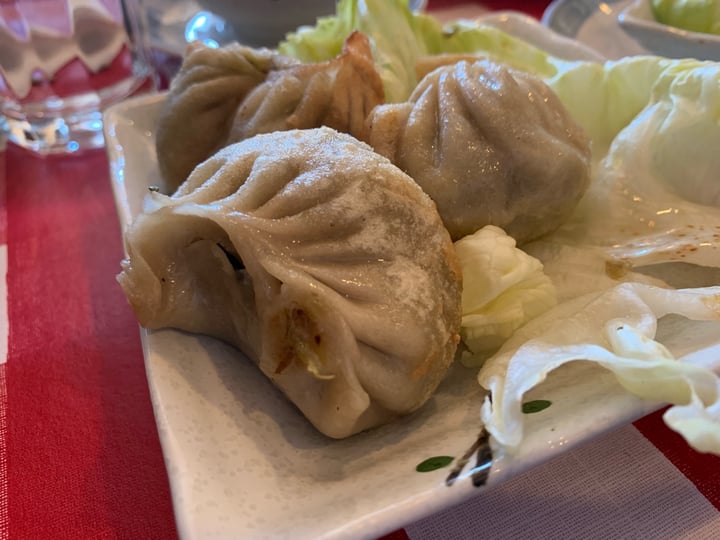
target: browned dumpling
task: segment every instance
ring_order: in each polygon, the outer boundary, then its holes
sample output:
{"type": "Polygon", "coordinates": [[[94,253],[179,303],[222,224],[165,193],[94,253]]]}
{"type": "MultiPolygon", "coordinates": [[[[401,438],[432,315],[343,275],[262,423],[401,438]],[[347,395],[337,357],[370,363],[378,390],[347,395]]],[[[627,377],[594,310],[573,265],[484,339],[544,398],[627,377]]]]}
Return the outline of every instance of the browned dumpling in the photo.
{"type": "Polygon", "coordinates": [[[300,64],[287,69],[270,73],[264,82],[252,91],[241,104],[234,119],[229,141],[236,142],[257,134],[290,129],[304,129],[325,126],[350,134],[362,140],[366,138],[366,119],[371,110],[384,100],[382,81],[374,66],[368,39],[364,34],[354,31],[346,40],[341,54],[330,61],[316,64],[300,64]]]}
{"type": "Polygon", "coordinates": [[[238,346],[290,399],[320,431],[334,438],[344,437],[417,409],[430,397],[451,363],[459,340],[461,277],[453,246],[432,201],[413,180],[365,144],[328,128],[262,134],[229,146],[200,165],[172,197],[154,192],[126,235],[127,256],[119,280],[141,324],[149,328],[171,327],[211,335],[238,346]]]}
{"type": "Polygon", "coordinates": [[[198,41],[188,45],[180,71],[173,80],[159,117],[156,134],[156,146],[159,168],[165,184],[165,191],[172,192],[186,179],[195,166],[226,145],[234,116],[240,104],[247,94],[263,82],[270,72],[286,69],[298,62],[267,49],[254,49],[234,43],[222,48],[210,48],[198,41]]]}
{"type": "Polygon", "coordinates": [[[366,119],[370,111],[384,100],[382,82],[374,66],[368,40],[364,34],[353,32],[346,41],[340,55],[330,61],[313,64],[303,64],[265,49],[253,49],[235,44],[221,49],[213,49],[197,44],[191,46],[180,70],[172,84],[158,124],[157,151],[161,171],[169,192],[176,189],[187,177],[195,166],[221,148],[257,134],[290,129],[308,129],[324,125],[365,140],[366,119]]]}
{"type": "Polygon", "coordinates": [[[378,152],[387,157],[412,177],[438,205],[439,212],[452,237],[458,239],[490,224],[501,227],[521,244],[553,231],[567,219],[589,184],[590,174],[590,141],[581,127],[576,123],[551,89],[535,76],[485,60],[463,61],[434,70],[421,81],[407,102],[377,106],[369,118],[369,142],[378,152]]]}

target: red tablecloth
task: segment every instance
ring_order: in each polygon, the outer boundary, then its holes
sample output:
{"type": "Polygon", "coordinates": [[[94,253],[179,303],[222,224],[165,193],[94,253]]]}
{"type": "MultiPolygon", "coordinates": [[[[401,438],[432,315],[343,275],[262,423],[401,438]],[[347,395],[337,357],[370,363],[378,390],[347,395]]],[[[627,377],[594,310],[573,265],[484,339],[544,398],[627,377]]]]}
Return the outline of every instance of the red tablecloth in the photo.
{"type": "MultiPolygon", "coordinates": [[[[0,309],[8,312],[0,321],[0,538],[28,539],[141,538],[163,539],[177,537],[168,482],[149,397],[137,324],[115,280],[122,253],[121,237],[109,182],[108,163],[104,150],[42,159],[10,145],[0,156],[0,309]]],[[[698,454],[664,426],[659,414],[652,414],[496,489],[487,496],[415,523],[388,536],[394,539],[524,537],[720,538],[720,458],[698,454]]],[[[548,3],[484,1],[493,8],[519,8],[538,16],[548,3]]],[[[435,1],[429,7],[454,3],[435,1]]]]}

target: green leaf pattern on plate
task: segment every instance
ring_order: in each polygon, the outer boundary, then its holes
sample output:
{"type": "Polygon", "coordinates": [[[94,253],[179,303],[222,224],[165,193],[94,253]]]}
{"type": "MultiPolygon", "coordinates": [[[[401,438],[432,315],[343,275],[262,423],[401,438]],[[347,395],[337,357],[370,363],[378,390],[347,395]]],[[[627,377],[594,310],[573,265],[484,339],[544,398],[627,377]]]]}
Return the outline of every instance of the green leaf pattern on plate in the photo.
{"type": "MultiPolygon", "coordinates": [[[[416,466],[416,472],[429,472],[446,467],[455,459],[451,456],[440,455],[427,458],[416,466]]],[[[523,403],[522,408],[522,412],[526,414],[530,414],[539,412],[549,407],[553,402],[546,400],[533,400],[523,403]]]]}
{"type": "Polygon", "coordinates": [[[434,456],[426,459],[416,466],[416,472],[429,472],[448,466],[455,458],[451,456],[434,456]]]}
{"type": "Polygon", "coordinates": [[[539,412],[549,407],[552,403],[547,400],[532,400],[534,401],[529,401],[522,404],[522,412],[525,414],[531,414],[539,412]]]}

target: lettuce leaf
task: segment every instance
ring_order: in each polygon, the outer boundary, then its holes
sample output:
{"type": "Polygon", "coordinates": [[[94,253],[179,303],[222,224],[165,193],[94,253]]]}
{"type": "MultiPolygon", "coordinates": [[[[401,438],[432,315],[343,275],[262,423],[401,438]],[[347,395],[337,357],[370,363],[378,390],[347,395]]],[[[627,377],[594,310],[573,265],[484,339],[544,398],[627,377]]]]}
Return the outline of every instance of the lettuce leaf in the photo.
{"type": "Polygon", "coordinates": [[[570,220],[554,236],[554,241],[603,248],[606,258],[625,262],[628,267],[678,261],[713,267],[720,267],[720,257],[717,250],[720,221],[720,155],[716,150],[720,145],[720,64],[690,60],[669,60],[645,56],[590,67],[588,72],[605,73],[605,79],[597,78],[596,89],[581,87],[566,79],[560,91],[564,97],[581,91],[602,103],[603,96],[611,100],[606,102],[607,120],[583,117],[592,134],[596,163],[592,184],[570,220]],[[629,96],[623,114],[616,115],[615,124],[610,124],[615,108],[609,105],[622,95],[629,96]],[[626,114],[632,115],[628,122],[620,118],[626,114]]]}
{"type": "Polygon", "coordinates": [[[716,63],[637,56],[614,62],[576,66],[547,81],[592,136],[596,161],[592,184],[572,217],[554,235],[524,248],[544,262],[546,272],[557,286],[581,249],[588,253],[586,265],[600,256],[605,265],[595,264],[593,278],[582,280],[581,286],[596,285],[599,290],[576,301],[559,286],[559,294],[565,303],[518,331],[499,354],[488,360],[479,377],[482,385],[490,388],[494,403],[484,405],[484,418],[493,434],[513,449],[522,431],[521,393],[541,382],[551,371],[566,362],[581,359],[593,361],[612,371],[624,387],[642,398],[677,404],[664,414],[665,423],[684,437],[696,450],[720,454],[720,379],[711,369],[690,365],[683,357],[675,359],[654,339],[656,319],[668,313],[679,313],[693,320],[718,320],[718,288],[676,291],[650,288],[636,283],[612,286],[612,281],[645,279],[631,273],[631,268],[675,261],[720,268],[718,250],[720,223],[720,161],[716,149],[720,143],[720,65],[716,63]],[[651,297],[670,299],[661,310],[651,297]],[[496,377],[501,371],[507,384],[496,377]],[[609,264],[615,265],[614,272],[607,272],[609,264]],[[613,325],[622,320],[623,330],[613,325]],[[600,112],[593,112],[593,101],[600,112]]]}
{"type": "Polygon", "coordinates": [[[492,398],[486,398],[482,408],[482,417],[487,429],[498,443],[511,452],[519,446],[523,436],[522,396],[530,389],[541,383],[551,371],[568,362],[582,360],[594,362],[613,372],[620,384],[633,393],[647,400],[677,404],[665,413],[666,423],[685,437],[689,444],[700,451],[720,453],[720,390],[720,379],[709,369],[673,358],[666,348],[654,340],[658,318],[670,313],[680,314],[693,320],[720,320],[720,287],[678,290],[664,289],[637,283],[625,283],[603,292],[581,297],[559,305],[521,328],[479,372],[479,383],[490,390],[492,398]]]}
{"type": "Polygon", "coordinates": [[[490,353],[495,352],[519,327],[556,304],[556,295],[552,282],[543,272],[543,264],[516,247],[516,241],[496,226],[486,226],[475,233],[458,240],[454,246],[461,266],[463,277],[461,334],[463,342],[471,354],[463,354],[462,361],[467,367],[480,365],[490,353]]]}
{"type": "Polygon", "coordinates": [[[302,27],[289,35],[278,47],[279,52],[306,62],[316,62],[330,59],[339,54],[343,42],[352,30],[360,30],[368,36],[376,65],[384,84],[387,102],[403,101],[417,84],[414,68],[417,58],[429,53],[423,35],[440,35],[441,25],[431,17],[415,14],[408,8],[408,0],[339,0],[335,17],[321,18],[315,27],[302,27]]]}

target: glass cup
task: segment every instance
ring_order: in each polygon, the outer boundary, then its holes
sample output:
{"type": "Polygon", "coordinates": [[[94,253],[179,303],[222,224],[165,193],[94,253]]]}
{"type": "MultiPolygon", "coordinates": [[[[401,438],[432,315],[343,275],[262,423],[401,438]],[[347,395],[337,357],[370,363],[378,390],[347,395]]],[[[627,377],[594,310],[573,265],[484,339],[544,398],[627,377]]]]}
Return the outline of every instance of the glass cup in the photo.
{"type": "Polygon", "coordinates": [[[140,0],[0,0],[0,129],[4,128],[8,140],[39,153],[59,153],[103,146],[102,112],[104,108],[140,91],[154,90],[156,85],[140,0]]]}

